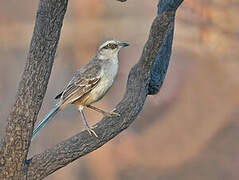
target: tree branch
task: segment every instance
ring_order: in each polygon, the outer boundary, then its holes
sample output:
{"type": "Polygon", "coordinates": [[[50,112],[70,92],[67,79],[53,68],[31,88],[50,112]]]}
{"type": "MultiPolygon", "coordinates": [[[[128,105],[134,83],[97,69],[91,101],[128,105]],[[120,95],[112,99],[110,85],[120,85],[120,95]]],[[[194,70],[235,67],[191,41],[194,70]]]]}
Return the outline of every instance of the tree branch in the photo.
{"type": "Polygon", "coordinates": [[[16,101],[8,118],[8,123],[3,141],[1,145],[0,154],[0,179],[7,179],[11,178],[16,179],[20,179],[25,176],[23,169],[29,148],[32,131],[45,94],[56,50],[67,5],[68,0],[40,0],[40,1],[36,17],[36,21],[33,35],[27,60],[17,93],[16,101]]]}
{"type": "MultiPolygon", "coordinates": [[[[175,17],[174,16],[172,20],[173,26],[172,24],[173,27],[170,32],[170,33],[166,38],[159,50],[155,60],[152,68],[149,86],[149,95],[157,94],[159,91],[163,83],[168,67],[171,54],[173,38],[174,30],[175,17]]],[[[158,15],[162,14],[167,11],[176,11],[182,2],[181,0],[160,0],[158,6],[158,15]]]]}
{"type": "MultiPolygon", "coordinates": [[[[97,125],[97,128],[94,129],[99,137],[90,136],[88,132],[84,131],[62,142],[40,154],[34,156],[28,167],[28,179],[41,179],[45,177],[75,160],[97,149],[113,138],[130,125],[136,118],[139,113],[142,109],[146,98],[150,91],[149,85],[151,81],[152,69],[156,71],[155,79],[161,81],[160,85],[157,85],[157,90],[161,87],[167,68],[171,51],[174,23],[174,19],[176,10],[183,0],[159,0],[159,8],[158,15],[155,19],[152,25],[148,41],[146,43],[141,57],[138,63],[130,71],[127,84],[126,92],[121,102],[116,106],[116,112],[121,113],[120,117],[103,118],[97,125]],[[167,57],[163,58],[162,53],[167,57]],[[162,72],[164,73],[157,73],[162,72]]],[[[155,86],[152,82],[151,86],[155,86]]]]}
{"type": "Polygon", "coordinates": [[[131,69],[128,80],[125,96],[117,106],[116,112],[120,113],[122,117],[104,118],[97,124],[98,126],[95,130],[99,137],[90,136],[88,132],[84,131],[68,139],[38,155],[33,156],[32,161],[28,164],[24,166],[25,159],[28,152],[33,127],[43,100],[50,75],[63,21],[67,6],[68,0],[40,0],[32,39],[26,65],[20,82],[15,105],[14,105],[8,118],[8,123],[4,139],[1,144],[0,155],[0,179],[41,179],[56,171],[58,169],[65,166],[76,159],[89,153],[100,147],[129,126],[136,118],[138,114],[142,109],[146,98],[148,94],[154,94],[158,92],[164,79],[170,57],[173,37],[174,19],[176,10],[183,0],[159,0],[158,15],[153,22],[148,40],[144,47],[142,55],[138,63],[131,69]]]}

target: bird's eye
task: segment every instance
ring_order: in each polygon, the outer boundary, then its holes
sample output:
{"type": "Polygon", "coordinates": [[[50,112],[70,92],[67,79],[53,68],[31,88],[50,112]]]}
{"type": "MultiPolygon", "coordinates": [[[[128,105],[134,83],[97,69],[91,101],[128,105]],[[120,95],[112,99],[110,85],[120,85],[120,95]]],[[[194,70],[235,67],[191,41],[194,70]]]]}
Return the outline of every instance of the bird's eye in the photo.
{"type": "Polygon", "coordinates": [[[103,48],[108,49],[113,49],[117,48],[117,45],[115,44],[111,44],[111,43],[107,45],[103,48]]]}

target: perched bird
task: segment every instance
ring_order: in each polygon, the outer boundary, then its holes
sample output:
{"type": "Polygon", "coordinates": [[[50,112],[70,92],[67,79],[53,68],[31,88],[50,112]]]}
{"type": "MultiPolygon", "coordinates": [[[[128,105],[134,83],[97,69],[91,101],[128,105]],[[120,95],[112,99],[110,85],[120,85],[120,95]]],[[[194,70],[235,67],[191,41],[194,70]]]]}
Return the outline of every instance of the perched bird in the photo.
{"type": "Polygon", "coordinates": [[[121,48],[130,45],[127,43],[114,40],[109,40],[104,43],[99,47],[97,52],[95,56],[87,64],[82,67],[74,74],[72,79],[64,89],[54,98],[59,100],[58,102],[43,119],[38,123],[33,131],[32,141],[36,136],[56,114],[69,104],[75,104],[80,112],[82,118],[86,128],[91,135],[92,133],[97,137],[98,137],[93,128],[88,124],[83,111],[84,107],[89,108],[103,114],[105,116],[121,116],[117,113],[112,111],[111,112],[107,112],[96,107],[91,105],[93,103],[98,101],[105,95],[112,85],[114,81],[118,71],[118,54],[121,48]]]}

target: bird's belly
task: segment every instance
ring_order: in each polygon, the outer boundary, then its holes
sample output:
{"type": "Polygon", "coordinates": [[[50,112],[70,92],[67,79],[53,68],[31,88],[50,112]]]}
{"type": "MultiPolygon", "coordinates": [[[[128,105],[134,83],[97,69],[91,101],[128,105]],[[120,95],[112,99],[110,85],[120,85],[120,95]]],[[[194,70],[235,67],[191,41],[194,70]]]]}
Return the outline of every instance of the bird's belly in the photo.
{"type": "Polygon", "coordinates": [[[98,85],[92,90],[91,91],[87,97],[86,98],[84,104],[87,105],[91,104],[97,101],[98,101],[103,98],[103,97],[107,92],[109,90],[113,83],[113,78],[111,79],[101,79],[98,85]]]}
{"type": "Polygon", "coordinates": [[[109,64],[109,65],[105,67],[102,77],[99,82],[87,95],[82,98],[77,102],[74,103],[76,104],[80,104],[86,106],[98,101],[103,98],[104,95],[106,94],[113,84],[115,78],[118,72],[118,64],[116,61],[116,64],[109,64]]]}

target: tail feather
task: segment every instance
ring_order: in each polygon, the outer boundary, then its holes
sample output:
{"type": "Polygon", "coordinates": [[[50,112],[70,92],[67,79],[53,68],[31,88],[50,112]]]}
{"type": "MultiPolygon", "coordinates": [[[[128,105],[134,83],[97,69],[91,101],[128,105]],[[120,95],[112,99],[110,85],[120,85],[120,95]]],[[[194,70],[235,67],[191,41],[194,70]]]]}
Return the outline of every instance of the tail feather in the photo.
{"type": "Polygon", "coordinates": [[[48,114],[37,124],[33,131],[33,133],[31,141],[33,141],[33,140],[38,134],[49,122],[56,114],[59,110],[60,108],[60,106],[57,106],[56,104],[56,106],[52,108],[48,114]]]}

